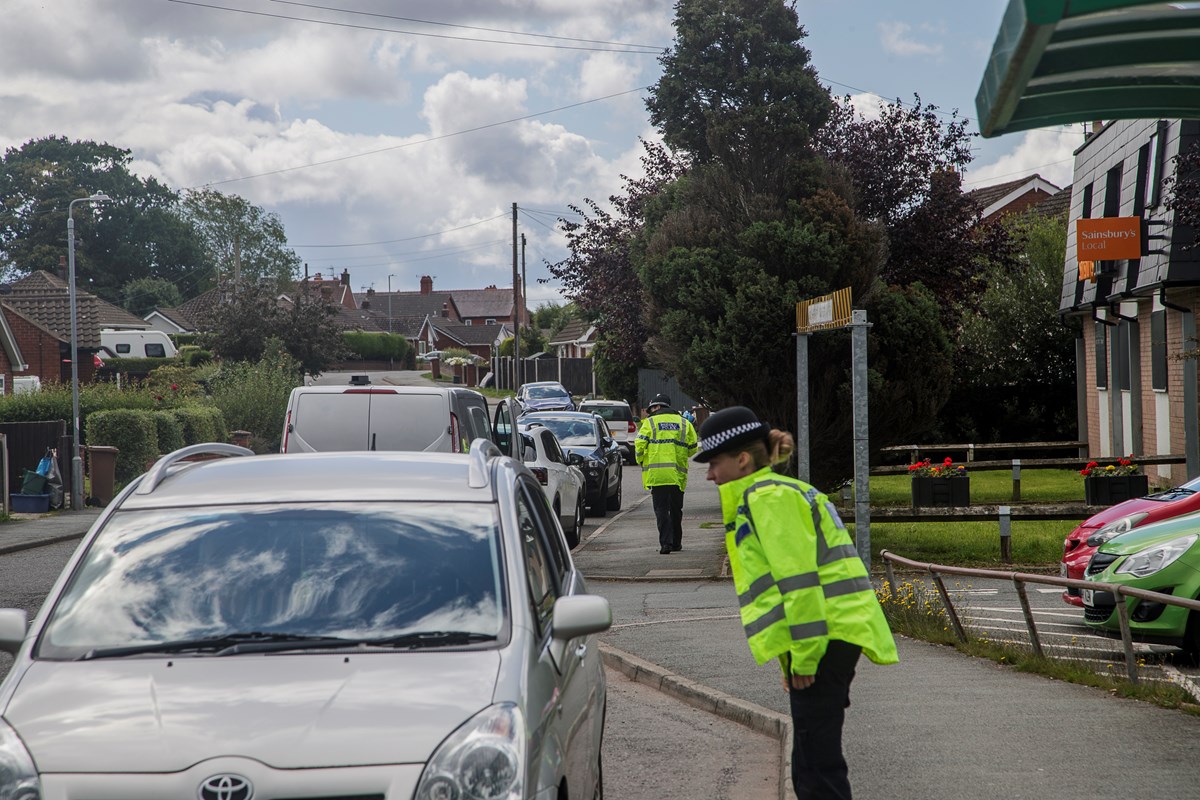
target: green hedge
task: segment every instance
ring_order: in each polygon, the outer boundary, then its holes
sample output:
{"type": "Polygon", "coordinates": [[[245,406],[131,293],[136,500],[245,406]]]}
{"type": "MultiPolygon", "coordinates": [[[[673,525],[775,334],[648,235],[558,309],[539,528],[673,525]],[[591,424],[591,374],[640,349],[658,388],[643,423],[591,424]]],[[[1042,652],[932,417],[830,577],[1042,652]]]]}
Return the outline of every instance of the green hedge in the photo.
{"type": "Polygon", "coordinates": [[[169,411],[163,410],[151,412],[156,427],[158,448],[161,453],[170,453],[185,446],[183,428],[176,416],[169,411]]]}
{"type": "Polygon", "coordinates": [[[96,412],[86,417],[85,426],[89,443],[94,446],[111,446],[117,448],[115,479],[120,484],[125,484],[146,470],[147,464],[159,455],[156,425],[153,412],[119,409],[96,412]]]}
{"type": "Polygon", "coordinates": [[[132,358],[110,357],[104,359],[104,366],[96,369],[97,376],[105,377],[113,375],[118,372],[134,376],[144,376],[155,369],[169,364],[178,363],[176,358],[132,358]]]}
{"type": "Polygon", "coordinates": [[[179,356],[184,366],[189,368],[198,366],[212,362],[214,357],[211,351],[191,346],[187,346],[187,348],[181,350],[179,356]]]}
{"type": "Polygon", "coordinates": [[[179,423],[185,445],[209,442],[223,442],[227,440],[228,433],[224,417],[219,409],[209,406],[184,406],[167,410],[179,423]]]}
{"type": "MultiPolygon", "coordinates": [[[[43,383],[41,390],[21,394],[0,396],[0,422],[24,422],[62,419],[69,423],[72,418],[72,398],[69,384],[43,383]]],[[[104,382],[81,386],[79,395],[81,420],[86,420],[89,415],[99,411],[122,409],[154,410],[162,405],[150,392],[130,387],[119,389],[113,384],[104,382]]]]}
{"type": "Polygon", "coordinates": [[[399,361],[406,362],[412,350],[412,346],[405,336],[397,334],[359,332],[344,333],[345,342],[351,351],[353,359],[362,360],[386,360],[393,359],[399,361]]]}

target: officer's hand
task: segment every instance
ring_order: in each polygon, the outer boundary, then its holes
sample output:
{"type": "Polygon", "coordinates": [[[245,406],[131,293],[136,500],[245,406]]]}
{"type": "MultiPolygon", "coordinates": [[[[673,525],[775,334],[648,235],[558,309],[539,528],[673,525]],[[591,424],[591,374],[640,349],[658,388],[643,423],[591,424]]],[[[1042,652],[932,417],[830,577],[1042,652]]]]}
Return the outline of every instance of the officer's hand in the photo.
{"type": "Polygon", "coordinates": [[[790,675],[790,684],[787,676],[782,677],[785,689],[790,689],[803,690],[808,688],[815,682],[815,676],[790,675]]]}

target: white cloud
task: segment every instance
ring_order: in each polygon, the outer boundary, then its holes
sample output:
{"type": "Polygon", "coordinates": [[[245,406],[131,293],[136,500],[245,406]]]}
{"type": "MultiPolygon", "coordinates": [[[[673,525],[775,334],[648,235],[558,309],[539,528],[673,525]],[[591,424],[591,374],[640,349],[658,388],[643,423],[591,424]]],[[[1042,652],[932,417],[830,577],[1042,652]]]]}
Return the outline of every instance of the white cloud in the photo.
{"type": "Polygon", "coordinates": [[[891,102],[873,93],[860,93],[850,95],[850,102],[856,113],[867,120],[876,120],[881,117],[883,108],[891,102]]]}
{"type": "Polygon", "coordinates": [[[911,24],[895,21],[881,21],[877,25],[880,43],[886,53],[903,57],[936,57],[942,54],[943,48],[942,44],[933,40],[945,34],[940,26],[922,24],[915,29],[911,24]]]}
{"type": "Polygon", "coordinates": [[[1072,181],[1074,161],[1073,151],[1083,143],[1083,137],[1079,126],[1030,131],[1024,134],[1013,150],[986,164],[972,166],[967,172],[964,182],[964,189],[968,190],[1013,180],[1036,173],[1046,180],[1062,188],[1069,186],[1072,181]]]}

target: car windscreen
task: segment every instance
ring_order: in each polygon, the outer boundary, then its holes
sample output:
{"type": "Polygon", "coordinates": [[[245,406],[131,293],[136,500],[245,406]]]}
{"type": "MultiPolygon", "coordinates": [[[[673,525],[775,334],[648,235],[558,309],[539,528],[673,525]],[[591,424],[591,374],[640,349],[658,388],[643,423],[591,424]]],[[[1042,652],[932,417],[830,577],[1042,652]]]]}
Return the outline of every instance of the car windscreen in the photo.
{"type": "Polygon", "coordinates": [[[563,388],[555,386],[529,386],[527,389],[527,396],[532,399],[541,399],[562,398],[570,396],[563,388]]]}
{"type": "Polygon", "coordinates": [[[631,411],[627,406],[619,405],[585,405],[580,410],[599,415],[607,422],[629,422],[632,418],[631,411]]]}
{"type": "Polygon", "coordinates": [[[538,418],[537,421],[552,431],[562,446],[567,447],[580,446],[595,447],[599,445],[596,433],[596,426],[587,419],[574,420],[557,418],[538,418]]]}
{"type": "Polygon", "coordinates": [[[74,659],[90,651],[249,633],[284,634],[307,637],[376,638],[445,630],[498,637],[506,620],[497,514],[492,505],[457,503],[326,503],[124,511],[114,514],[90,545],[53,609],[37,648],[37,658],[74,659]]]}

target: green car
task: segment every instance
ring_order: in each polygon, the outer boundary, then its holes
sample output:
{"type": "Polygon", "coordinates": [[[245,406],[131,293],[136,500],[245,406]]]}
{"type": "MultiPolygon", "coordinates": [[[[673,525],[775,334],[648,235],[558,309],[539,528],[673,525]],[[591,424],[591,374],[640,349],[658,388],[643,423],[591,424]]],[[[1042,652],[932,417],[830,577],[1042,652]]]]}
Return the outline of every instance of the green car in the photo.
{"type": "MultiPolygon", "coordinates": [[[[1085,580],[1122,585],[1189,599],[1200,599],[1200,512],[1165,520],[1134,529],[1113,538],[1099,547],[1086,568],[1085,580]]],[[[1176,606],[1134,598],[1125,597],[1129,612],[1131,633],[1136,641],[1174,645],[1182,648],[1193,658],[1200,657],[1200,613],[1176,606]]],[[[1119,635],[1120,627],[1113,593],[1099,589],[1086,589],[1082,592],[1086,623],[1100,634],[1119,635]]]]}

